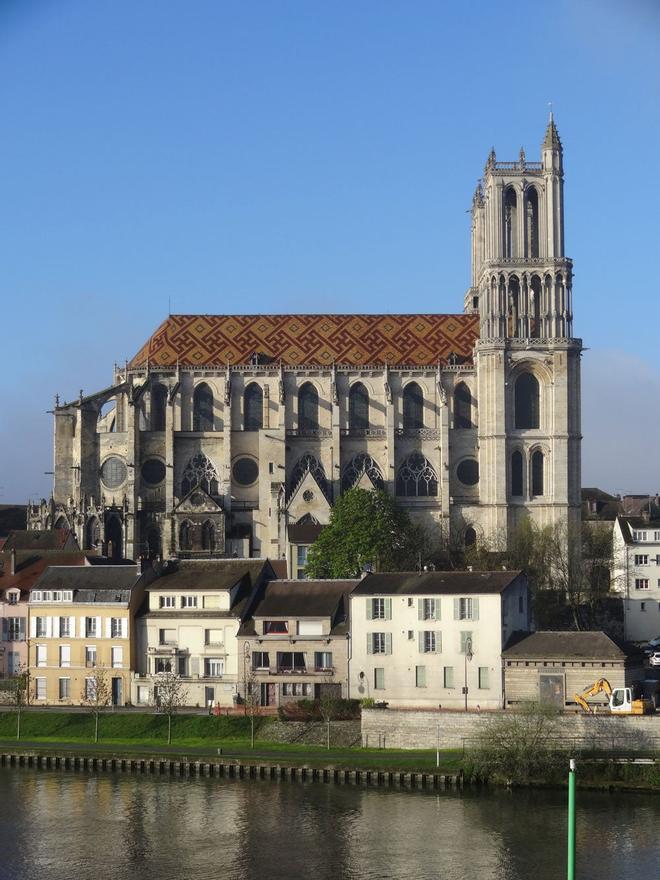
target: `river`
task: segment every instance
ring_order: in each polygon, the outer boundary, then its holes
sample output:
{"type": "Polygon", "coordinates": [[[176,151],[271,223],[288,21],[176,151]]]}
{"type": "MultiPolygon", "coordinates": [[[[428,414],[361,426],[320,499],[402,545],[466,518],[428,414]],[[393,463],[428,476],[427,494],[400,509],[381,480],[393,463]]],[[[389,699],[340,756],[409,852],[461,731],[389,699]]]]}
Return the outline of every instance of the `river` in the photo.
{"type": "MultiPolygon", "coordinates": [[[[365,789],[319,784],[91,774],[0,768],[0,879],[5,880],[240,880],[352,878],[391,880],[558,880],[565,877],[565,793],[557,791],[477,791],[436,793],[365,789]]],[[[650,880],[658,876],[660,799],[652,795],[578,792],[577,833],[579,880],[650,880]]]]}

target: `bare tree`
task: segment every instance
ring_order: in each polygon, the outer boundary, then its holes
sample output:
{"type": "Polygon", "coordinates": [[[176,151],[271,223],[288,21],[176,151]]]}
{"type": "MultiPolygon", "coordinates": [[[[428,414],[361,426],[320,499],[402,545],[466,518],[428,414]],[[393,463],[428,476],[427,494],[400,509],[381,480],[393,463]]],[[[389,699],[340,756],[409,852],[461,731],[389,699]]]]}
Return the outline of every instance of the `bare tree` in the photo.
{"type": "Polygon", "coordinates": [[[29,684],[29,672],[27,666],[21,665],[14,674],[5,680],[3,689],[0,693],[2,693],[4,703],[13,707],[16,711],[17,720],[16,731],[16,739],[20,740],[21,720],[22,707],[27,703],[29,684]]]}
{"type": "Polygon", "coordinates": [[[260,684],[251,665],[246,666],[245,679],[245,693],[244,697],[246,714],[250,717],[251,733],[251,747],[254,748],[255,732],[255,718],[259,715],[261,702],[260,695],[260,684]]]}
{"type": "Polygon", "coordinates": [[[94,716],[95,726],[94,742],[98,742],[99,734],[99,723],[100,715],[112,705],[112,690],[108,670],[103,666],[96,666],[90,675],[86,676],[84,688],[81,697],[81,703],[86,706],[94,716]]]}
{"type": "Polygon", "coordinates": [[[158,674],[155,679],[157,690],[157,708],[160,713],[166,715],[168,720],[168,745],[171,744],[172,738],[171,734],[172,726],[172,718],[180,708],[186,705],[187,695],[187,689],[179,676],[172,672],[164,672],[158,674]]]}
{"type": "Polygon", "coordinates": [[[331,735],[331,723],[337,715],[341,700],[341,686],[334,681],[332,675],[328,675],[319,688],[319,698],[318,703],[319,709],[319,713],[326,725],[326,746],[328,750],[330,749],[331,735]]]}

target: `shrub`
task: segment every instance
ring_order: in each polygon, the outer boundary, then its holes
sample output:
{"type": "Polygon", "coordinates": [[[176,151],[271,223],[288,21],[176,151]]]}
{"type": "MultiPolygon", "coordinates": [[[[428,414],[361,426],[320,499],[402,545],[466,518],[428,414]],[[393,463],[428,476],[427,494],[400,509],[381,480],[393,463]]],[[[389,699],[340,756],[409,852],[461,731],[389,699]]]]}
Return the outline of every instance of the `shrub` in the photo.
{"type": "MultiPolygon", "coordinates": [[[[320,721],[323,717],[320,700],[303,699],[298,701],[285,703],[278,708],[278,717],[284,721],[320,721]]],[[[354,720],[360,718],[360,701],[352,699],[337,699],[333,707],[332,720],[354,720]]]]}

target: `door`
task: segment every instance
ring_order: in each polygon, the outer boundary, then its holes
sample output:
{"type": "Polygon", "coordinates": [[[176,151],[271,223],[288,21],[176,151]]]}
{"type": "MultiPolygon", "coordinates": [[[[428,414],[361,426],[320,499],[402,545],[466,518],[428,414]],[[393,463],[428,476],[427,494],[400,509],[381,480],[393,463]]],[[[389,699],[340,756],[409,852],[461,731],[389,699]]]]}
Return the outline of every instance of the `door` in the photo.
{"type": "Polygon", "coordinates": [[[122,705],[123,689],[123,683],[122,678],[118,677],[112,677],[112,705],[117,706],[122,705]]]}
{"type": "Polygon", "coordinates": [[[215,691],[214,687],[209,686],[205,686],[205,706],[210,709],[213,705],[215,700],[215,691]]]}

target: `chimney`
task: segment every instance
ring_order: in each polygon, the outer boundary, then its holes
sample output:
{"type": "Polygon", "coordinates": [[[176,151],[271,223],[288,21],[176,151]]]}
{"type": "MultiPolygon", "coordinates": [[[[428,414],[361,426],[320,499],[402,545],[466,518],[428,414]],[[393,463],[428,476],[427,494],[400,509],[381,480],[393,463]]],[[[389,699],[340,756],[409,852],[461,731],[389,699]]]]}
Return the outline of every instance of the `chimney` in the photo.
{"type": "Polygon", "coordinates": [[[11,548],[11,554],[10,573],[13,577],[16,573],[16,552],[15,548],[11,548]]]}

